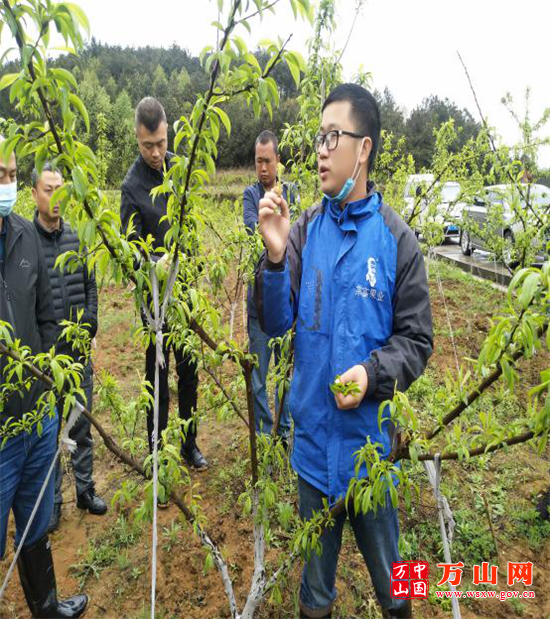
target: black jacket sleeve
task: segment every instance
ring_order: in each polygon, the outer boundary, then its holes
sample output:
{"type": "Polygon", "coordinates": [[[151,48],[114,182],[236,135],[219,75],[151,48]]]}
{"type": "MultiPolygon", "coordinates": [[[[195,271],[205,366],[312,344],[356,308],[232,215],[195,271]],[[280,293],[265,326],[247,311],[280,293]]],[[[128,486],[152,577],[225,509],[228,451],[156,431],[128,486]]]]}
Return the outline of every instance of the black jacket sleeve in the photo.
{"type": "Polygon", "coordinates": [[[404,223],[400,222],[398,238],[397,265],[396,280],[393,301],[393,332],[386,345],[372,352],[369,359],[362,363],[368,374],[368,386],[366,396],[381,400],[393,398],[395,390],[404,391],[422,374],[432,353],[433,347],[433,333],[429,291],[422,253],[413,232],[404,223]]]}
{"type": "Polygon", "coordinates": [[[127,235],[127,230],[131,219],[134,230],[134,233],[129,237],[132,240],[142,237],[142,220],[141,213],[136,203],[127,187],[123,184],[121,192],[121,202],[120,211],[122,232],[127,235]]]}
{"type": "Polygon", "coordinates": [[[88,323],[90,326],[89,330],[91,339],[96,336],[98,325],[98,297],[96,280],[94,271],[89,272],[85,266],[84,271],[84,280],[86,299],[85,311],[83,318],[83,322],[88,323]]]}

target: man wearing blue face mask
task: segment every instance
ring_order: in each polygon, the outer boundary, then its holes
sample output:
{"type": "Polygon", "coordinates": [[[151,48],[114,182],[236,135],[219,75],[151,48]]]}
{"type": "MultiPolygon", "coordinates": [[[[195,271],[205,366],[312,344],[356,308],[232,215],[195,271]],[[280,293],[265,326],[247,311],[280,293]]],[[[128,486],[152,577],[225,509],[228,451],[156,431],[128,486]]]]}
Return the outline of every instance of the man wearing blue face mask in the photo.
{"type": "MultiPolygon", "coordinates": [[[[16,180],[16,160],[13,154],[4,160],[0,155],[0,320],[11,325],[13,337],[17,338],[35,354],[49,350],[55,341],[56,323],[49,279],[41,244],[33,224],[12,212],[17,197],[16,180]]],[[[34,409],[43,390],[43,384],[34,378],[25,394],[0,392],[0,559],[4,557],[9,513],[13,510],[16,528],[15,543],[19,544],[56,453],[58,421],[56,412],[43,416],[39,433],[35,423],[30,433],[24,430],[4,441],[2,432],[34,409]]],[[[86,609],[88,598],[84,595],[78,595],[64,601],[58,600],[52,555],[47,530],[54,499],[54,480],[52,475],[39,504],[17,562],[22,588],[33,617],[50,618],[79,618],[86,609]]],[[[0,357],[0,384],[4,382],[5,358],[0,357]]]]}
{"type": "MultiPolygon", "coordinates": [[[[370,179],[380,136],[380,114],[375,100],[369,92],[355,84],[342,84],[331,92],[324,104],[320,132],[315,141],[320,182],[324,197],[321,203],[305,211],[291,229],[287,201],[269,191],[259,203],[259,228],[267,248],[256,273],[255,300],[260,324],[269,337],[281,336],[296,320],[294,373],[288,403],[295,425],[292,464],[298,475],[300,514],[304,520],[323,508],[324,499],[331,505],[344,497],[355,471],[354,453],[369,440],[379,445],[380,458],[389,458],[396,430],[387,422],[378,427],[379,402],[392,397],[396,388],[403,392],[424,370],[432,351],[433,337],[428,285],[421,252],[413,232],[385,202],[370,179]],[[341,383],[357,382],[360,392],[354,395],[332,394],[329,386],[339,374],[341,383]]],[[[330,617],[336,598],[335,577],[344,524],[348,515],[357,543],[365,561],[385,618],[412,618],[411,601],[390,597],[391,564],[400,560],[398,549],[399,529],[397,513],[386,492],[386,505],[376,512],[356,513],[353,508],[337,517],[333,527],[323,532],[321,557],[313,553],[303,570],[300,594],[300,617],[319,618],[330,617]]],[[[360,476],[368,475],[363,465],[360,476]]]]}

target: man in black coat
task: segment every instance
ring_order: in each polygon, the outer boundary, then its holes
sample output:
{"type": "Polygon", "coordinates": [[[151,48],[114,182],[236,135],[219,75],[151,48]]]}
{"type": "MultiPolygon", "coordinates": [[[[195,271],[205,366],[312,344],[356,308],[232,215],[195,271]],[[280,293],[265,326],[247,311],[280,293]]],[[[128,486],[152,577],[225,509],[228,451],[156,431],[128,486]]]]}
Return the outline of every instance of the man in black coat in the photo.
{"type": "MultiPolygon", "coordinates": [[[[78,595],[64,601],[58,600],[53,561],[47,529],[52,510],[54,491],[53,477],[50,477],[40,503],[38,499],[56,452],[59,416],[48,408],[35,410],[44,390],[44,384],[29,375],[29,388],[23,393],[16,392],[9,395],[5,389],[0,389],[0,559],[4,557],[9,513],[13,511],[16,526],[15,543],[19,545],[37,501],[38,506],[17,562],[22,588],[33,617],[55,617],[76,618],[82,616],[89,600],[86,595],[78,595]],[[13,434],[14,425],[24,419],[29,423],[30,427],[13,434]],[[42,418],[40,432],[31,415],[34,411],[42,418]]],[[[0,158],[0,321],[10,324],[13,336],[35,354],[48,351],[55,342],[56,326],[50,285],[42,248],[33,224],[13,212],[17,194],[15,155],[5,159],[0,158]]],[[[0,357],[0,386],[5,382],[6,357],[0,357]]]]}
{"type": "MultiPolygon", "coordinates": [[[[34,169],[32,177],[32,195],[36,205],[34,221],[44,252],[45,262],[50,280],[57,328],[57,353],[67,354],[85,365],[81,387],[86,395],[86,401],[81,402],[88,410],[92,411],[93,383],[93,372],[90,358],[84,358],[81,352],[74,350],[71,344],[60,337],[63,328],[60,323],[64,320],[77,322],[78,311],[83,310],[81,321],[88,328],[91,339],[96,335],[98,302],[96,282],[94,274],[89,272],[84,266],[80,265],[73,271],[56,269],[55,264],[58,257],[68,251],[79,251],[79,240],[77,235],[61,217],[58,205],[50,205],[51,196],[64,183],[60,172],[53,170],[51,164],[46,163],[40,175],[34,169]]],[[[107,510],[106,504],[96,493],[92,477],[93,467],[93,442],[91,434],[91,425],[87,418],[81,415],[69,435],[76,443],[76,450],[71,454],[72,466],[76,483],[77,507],[87,510],[92,514],[103,515],[107,510]]],[[[63,471],[59,458],[56,467],[54,507],[48,529],[51,533],[58,528],[61,516],[63,471]]]]}
{"type": "MultiPolygon", "coordinates": [[[[153,200],[150,194],[151,190],[163,183],[164,167],[170,168],[173,154],[167,151],[168,140],[166,115],[162,105],[153,97],[146,97],[137,105],[135,117],[136,133],[140,154],[130,168],[122,184],[121,201],[121,219],[123,231],[127,232],[130,222],[134,228],[131,238],[146,238],[150,234],[154,239],[154,248],[165,247],[164,238],[170,227],[165,217],[167,213],[167,196],[161,193],[153,200]]],[[[173,348],[178,378],[178,397],[180,419],[190,420],[197,405],[197,394],[198,380],[196,363],[192,357],[184,354],[182,350],[174,346],[173,348]]],[[[170,347],[165,344],[164,351],[165,367],[160,369],[159,418],[159,437],[167,425],[168,420],[169,398],[168,377],[170,347]]],[[[195,424],[191,423],[188,427],[186,438],[182,445],[181,452],[185,460],[197,470],[204,470],[209,465],[196,443],[197,430],[195,424]]],[[[146,380],[153,386],[155,381],[155,346],[152,342],[146,350],[146,380]]],[[[148,411],[147,425],[150,451],[152,451],[153,413],[152,407],[148,411]]],[[[162,258],[158,254],[156,259],[162,258]]]]}

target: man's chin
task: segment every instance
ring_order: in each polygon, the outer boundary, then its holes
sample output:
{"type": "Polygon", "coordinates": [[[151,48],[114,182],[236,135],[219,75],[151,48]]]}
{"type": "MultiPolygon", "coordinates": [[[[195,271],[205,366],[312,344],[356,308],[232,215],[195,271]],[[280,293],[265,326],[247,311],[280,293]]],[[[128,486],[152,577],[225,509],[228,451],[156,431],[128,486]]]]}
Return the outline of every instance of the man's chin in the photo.
{"type": "Polygon", "coordinates": [[[336,194],[335,188],[330,184],[325,184],[321,183],[321,190],[323,194],[330,197],[334,197],[336,194]]]}

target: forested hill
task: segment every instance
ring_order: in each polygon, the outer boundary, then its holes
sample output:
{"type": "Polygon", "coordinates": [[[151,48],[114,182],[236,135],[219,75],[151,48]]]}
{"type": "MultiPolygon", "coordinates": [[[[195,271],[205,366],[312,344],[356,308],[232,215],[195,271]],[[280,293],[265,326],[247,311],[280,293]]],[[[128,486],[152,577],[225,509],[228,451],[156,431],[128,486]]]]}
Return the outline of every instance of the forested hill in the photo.
{"type": "MultiPolygon", "coordinates": [[[[118,187],[127,169],[137,153],[133,129],[133,110],[139,100],[148,94],[157,98],[164,104],[170,125],[182,115],[190,111],[197,94],[206,91],[208,81],[197,57],[177,45],[166,48],[154,47],[132,48],[101,44],[93,40],[79,57],[64,55],[52,62],[56,65],[72,70],[79,84],[80,95],[89,112],[91,123],[91,130],[85,141],[99,154],[107,186],[118,187]]],[[[479,127],[467,110],[461,110],[449,101],[428,94],[423,103],[406,115],[389,90],[375,93],[381,105],[383,127],[407,138],[407,148],[413,155],[419,170],[430,163],[433,146],[433,129],[452,116],[457,124],[463,127],[460,143],[477,133],[479,127]]],[[[280,135],[286,122],[295,123],[297,110],[296,97],[298,92],[289,70],[281,63],[272,74],[281,89],[281,103],[271,120],[266,111],[258,120],[243,102],[230,103],[227,110],[232,122],[233,129],[230,139],[223,132],[220,140],[218,163],[220,167],[248,166],[253,164],[253,142],[261,130],[268,128],[280,135]]],[[[0,95],[0,118],[18,117],[19,113],[12,109],[5,89],[0,95]]],[[[14,62],[1,67],[0,74],[19,70],[14,62]]],[[[265,61],[260,51],[256,56],[262,67],[265,61]]]]}

